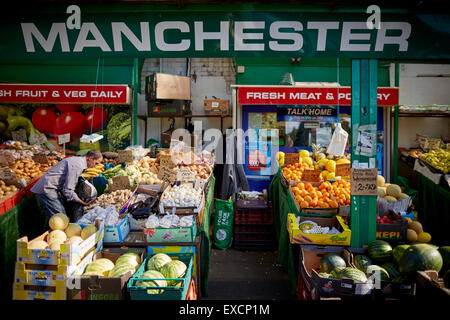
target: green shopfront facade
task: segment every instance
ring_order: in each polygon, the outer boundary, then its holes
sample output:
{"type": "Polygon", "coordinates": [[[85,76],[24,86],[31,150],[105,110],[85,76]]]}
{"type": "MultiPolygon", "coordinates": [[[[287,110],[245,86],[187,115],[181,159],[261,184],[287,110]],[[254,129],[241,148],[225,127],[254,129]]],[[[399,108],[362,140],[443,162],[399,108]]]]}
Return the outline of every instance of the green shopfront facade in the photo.
{"type": "MultiPolygon", "coordinates": [[[[106,6],[81,6],[80,27],[72,29],[65,6],[52,6],[38,12],[24,11],[18,16],[11,16],[1,21],[0,81],[11,83],[54,84],[99,84],[98,71],[102,71],[104,84],[129,85],[133,91],[133,143],[137,143],[137,95],[141,89],[140,76],[145,58],[229,57],[235,59],[237,65],[246,65],[246,73],[237,75],[236,84],[277,85],[284,73],[291,72],[296,81],[315,82],[338,82],[343,86],[352,86],[352,130],[358,130],[358,126],[377,124],[377,86],[389,86],[388,63],[401,61],[450,62],[450,14],[416,14],[400,8],[382,8],[380,29],[369,29],[366,23],[370,16],[364,7],[350,7],[330,8],[325,6],[279,5],[187,5],[181,8],[175,6],[114,4],[106,6]],[[290,58],[301,58],[303,68],[294,68],[290,58]]],[[[376,216],[376,196],[352,196],[351,208],[352,246],[360,247],[375,239],[376,216]]],[[[371,158],[352,153],[352,163],[371,163],[371,158]]],[[[286,233],[285,221],[278,222],[279,234],[286,233]]],[[[14,239],[7,245],[15,245],[14,239]]],[[[352,141],[353,151],[356,144],[352,141]]]]}

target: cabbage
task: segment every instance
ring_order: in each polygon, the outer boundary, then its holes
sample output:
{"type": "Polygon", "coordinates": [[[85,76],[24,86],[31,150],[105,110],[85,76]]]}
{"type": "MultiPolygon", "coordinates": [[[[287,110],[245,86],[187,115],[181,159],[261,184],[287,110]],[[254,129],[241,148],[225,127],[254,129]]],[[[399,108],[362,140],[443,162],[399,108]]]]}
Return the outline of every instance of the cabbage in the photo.
{"type": "MultiPolygon", "coordinates": [[[[136,281],[135,285],[137,286],[144,287],[166,287],[167,285],[167,281],[165,280],[163,275],[159,272],[155,270],[150,270],[145,272],[139,277],[145,279],[145,278],[154,279],[152,280],[140,280],[136,281]],[[157,279],[162,279],[160,280],[155,280],[157,279]]],[[[157,290],[147,290],[148,295],[149,294],[159,294],[163,292],[165,290],[159,289],[155,289],[157,290]]]]}
{"type": "Polygon", "coordinates": [[[160,270],[163,266],[169,262],[173,261],[172,260],[167,254],[162,253],[158,253],[149,259],[147,263],[146,270],[153,270],[160,271],[160,270]]]}
{"type": "MultiPolygon", "coordinates": [[[[173,260],[163,265],[165,266],[163,266],[160,270],[160,271],[166,279],[167,278],[181,278],[185,275],[187,268],[187,266],[182,261],[178,260],[173,260]]],[[[167,284],[170,286],[176,286],[181,285],[181,281],[171,280],[167,280],[167,284]]]]}

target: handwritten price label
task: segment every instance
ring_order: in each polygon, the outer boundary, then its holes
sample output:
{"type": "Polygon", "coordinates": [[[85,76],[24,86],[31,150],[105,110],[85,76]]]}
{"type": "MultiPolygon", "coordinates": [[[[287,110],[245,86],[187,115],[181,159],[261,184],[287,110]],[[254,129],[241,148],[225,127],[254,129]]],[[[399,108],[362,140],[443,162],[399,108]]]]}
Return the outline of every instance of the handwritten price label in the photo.
{"type": "Polygon", "coordinates": [[[0,169],[0,178],[5,181],[9,181],[14,180],[14,181],[18,179],[16,173],[9,168],[2,168],[4,169],[0,169]]]}
{"type": "Polygon", "coordinates": [[[377,196],[377,181],[378,169],[361,169],[351,168],[351,195],[360,195],[377,196]]]}
{"type": "Polygon", "coordinates": [[[19,129],[19,130],[11,132],[12,138],[14,141],[18,141],[27,142],[27,134],[25,129],[19,129]]]}
{"type": "Polygon", "coordinates": [[[285,159],[284,163],[286,166],[290,164],[293,164],[298,163],[299,159],[299,154],[297,153],[286,153],[285,155],[285,159]]]}
{"type": "Polygon", "coordinates": [[[342,177],[351,175],[350,174],[350,164],[338,164],[336,165],[335,176],[340,176],[342,177]]]}
{"type": "Polygon", "coordinates": [[[131,150],[118,150],[118,159],[119,163],[131,163],[133,160],[133,155],[131,150]]]}
{"type": "Polygon", "coordinates": [[[70,133],[68,133],[64,134],[58,135],[58,144],[60,145],[70,142],[70,133]]]}
{"type": "Polygon", "coordinates": [[[192,172],[188,170],[184,169],[179,169],[177,173],[177,180],[180,181],[194,181],[195,179],[195,174],[192,172]]]}
{"type": "Polygon", "coordinates": [[[158,179],[171,183],[177,180],[177,175],[176,171],[171,169],[164,166],[161,166],[159,171],[158,174],[158,179]]]}
{"type": "Polygon", "coordinates": [[[319,170],[305,170],[302,175],[301,179],[302,181],[311,182],[317,182],[321,181],[320,177],[321,171],[319,170]]]}

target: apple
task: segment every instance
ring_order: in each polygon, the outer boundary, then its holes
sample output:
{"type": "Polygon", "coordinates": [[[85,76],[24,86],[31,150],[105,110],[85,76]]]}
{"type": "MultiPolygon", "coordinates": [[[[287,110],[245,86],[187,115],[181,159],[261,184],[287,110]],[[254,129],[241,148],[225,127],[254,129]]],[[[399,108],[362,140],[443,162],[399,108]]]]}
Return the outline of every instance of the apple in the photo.
{"type": "Polygon", "coordinates": [[[54,134],[56,138],[60,135],[70,133],[70,142],[79,139],[83,134],[87,132],[89,127],[86,118],[82,113],[78,112],[64,112],[57,118],[55,123],[54,134]]]}
{"type": "Polygon", "coordinates": [[[32,119],[32,123],[35,128],[39,131],[45,134],[53,134],[54,132],[54,128],[57,117],[54,109],[52,108],[39,107],[33,112],[32,119]]]}
{"type": "Polygon", "coordinates": [[[108,113],[101,107],[92,107],[86,116],[87,121],[90,129],[93,133],[98,131],[106,127],[107,119],[108,121],[108,113]]]}

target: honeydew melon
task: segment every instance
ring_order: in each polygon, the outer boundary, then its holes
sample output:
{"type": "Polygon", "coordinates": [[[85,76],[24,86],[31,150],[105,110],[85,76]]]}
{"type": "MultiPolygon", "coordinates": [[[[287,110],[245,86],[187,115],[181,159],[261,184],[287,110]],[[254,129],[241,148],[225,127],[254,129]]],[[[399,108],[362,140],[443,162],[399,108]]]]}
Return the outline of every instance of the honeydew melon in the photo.
{"type": "Polygon", "coordinates": [[[81,232],[81,237],[84,241],[85,240],[97,232],[97,227],[94,225],[89,225],[85,227],[84,227],[81,232]]]}
{"type": "Polygon", "coordinates": [[[386,188],[386,192],[388,196],[391,196],[395,198],[399,198],[399,197],[402,192],[401,187],[395,184],[391,184],[386,188]]]}
{"type": "Polygon", "coordinates": [[[53,230],[65,230],[67,227],[69,223],[69,219],[67,215],[63,213],[58,213],[54,215],[49,219],[49,227],[53,230]]]}
{"type": "Polygon", "coordinates": [[[81,226],[75,223],[69,223],[69,224],[65,230],[64,231],[66,234],[68,238],[70,238],[74,236],[81,236],[81,232],[82,230],[81,226]]]}
{"type": "Polygon", "coordinates": [[[48,236],[48,241],[49,243],[56,239],[60,240],[63,242],[67,240],[67,236],[65,232],[57,229],[50,232],[48,236]]]}
{"type": "Polygon", "coordinates": [[[28,248],[31,249],[46,249],[48,247],[48,243],[46,241],[42,240],[33,240],[28,244],[28,248]]]}

